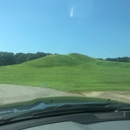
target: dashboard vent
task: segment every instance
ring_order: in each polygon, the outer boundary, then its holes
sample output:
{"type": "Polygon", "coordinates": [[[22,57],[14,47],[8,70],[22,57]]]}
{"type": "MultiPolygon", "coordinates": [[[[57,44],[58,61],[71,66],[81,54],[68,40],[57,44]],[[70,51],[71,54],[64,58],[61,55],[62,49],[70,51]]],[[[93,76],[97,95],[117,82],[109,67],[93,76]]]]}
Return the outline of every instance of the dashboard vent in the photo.
{"type": "Polygon", "coordinates": [[[104,113],[94,114],[95,116],[101,119],[110,119],[117,118],[121,118],[125,117],[125,113],[123,112],[114,112],[112,113],[104,113]]]}

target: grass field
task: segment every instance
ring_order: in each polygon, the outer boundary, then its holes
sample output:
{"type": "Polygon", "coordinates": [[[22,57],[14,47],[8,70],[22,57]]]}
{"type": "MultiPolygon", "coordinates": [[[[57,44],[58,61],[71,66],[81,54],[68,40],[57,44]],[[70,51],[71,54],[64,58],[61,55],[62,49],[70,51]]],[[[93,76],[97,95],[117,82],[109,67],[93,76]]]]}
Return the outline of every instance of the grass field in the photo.
{"type": "Polygon", "coordinates": [[[47,87],[62,90],[69,91],[73,91],[77,92],[82,91],[91,91],[96,90],[101,91],[126,90],[130,90],[130,63],[124,63],[105,61],[95,59],[84,55],[73,53],[74,54],[62,55],[51,55],[41,58],[27,62],[21,64],[8,66],[4,66],[0,67],[0,84],[12,84],[25,85],[41,87],[47,87]]]}

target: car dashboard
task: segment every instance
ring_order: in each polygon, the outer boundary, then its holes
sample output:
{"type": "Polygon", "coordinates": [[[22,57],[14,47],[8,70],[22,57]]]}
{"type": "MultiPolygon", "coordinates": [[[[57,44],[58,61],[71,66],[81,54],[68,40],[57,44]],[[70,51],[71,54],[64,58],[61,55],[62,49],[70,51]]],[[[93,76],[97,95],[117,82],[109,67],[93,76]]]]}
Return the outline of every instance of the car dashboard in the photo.
{"type": "Polygon", "coordinates": [[[53,116],[36,118],[34,119],[25,120],[17,121],[6,124],[0,126],[0,130],[45,130],[43,129],[48,130],[130,130],[130,112],[128,111],[118,111],[116,112],[107,112],[89,113],[82,113],[63,115],[53,116]]]}

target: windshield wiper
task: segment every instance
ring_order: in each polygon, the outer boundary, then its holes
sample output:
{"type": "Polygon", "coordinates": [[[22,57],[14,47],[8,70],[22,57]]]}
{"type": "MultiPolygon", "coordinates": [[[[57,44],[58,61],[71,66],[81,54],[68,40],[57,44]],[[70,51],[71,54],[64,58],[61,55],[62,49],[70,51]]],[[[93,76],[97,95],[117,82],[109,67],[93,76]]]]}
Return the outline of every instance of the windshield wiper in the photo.
{"type": "Polygon", "coordinates": [[[41,117],[55,116],[67,114],[79,113],[88,112],[103,112],[114,111],[118,108],[114,107],[108,107],[108,106],[113,104],[114,103],[100,102],[92,102],[74,103],[67,103],[49,104],[45,104],[42,102],[38,102],[40,103],[36,103],[33,107],[25,107],[20,109],[14,108],[16,109],[9,111],[8,109],[7,113],[3,114],[4,112],[0,111],[2,114],[0,117],[0,123],[7,123],[15,121],[23,120],[27,119],[31,119],[41,117]]]}
{"type": "Polygon", "coordinates": [[[30,105],[18,107],[4,108],[1,110],[0,111],[0,115],[2,115],[14,113],[19,113],[31,111],[37,110],[40,111],[38,110],[53,109],[59,109],[57,108],[62,109],[64,109],[69,108],[69,109],[73,108],[74,110],[75,106],[77,108],[81,108],[79,107],[83,108],[86,107],[84,108],[89,108],[93,107],[95,108],[102,107],[110,105],[114,106],[113,105],[113,103],[109,102],[111,103],[103,102],[90,102],[74,103],[62,103],[50,104],[46,104],[42,102],[38,102],[34,104],[29,106],[30,105]]]}

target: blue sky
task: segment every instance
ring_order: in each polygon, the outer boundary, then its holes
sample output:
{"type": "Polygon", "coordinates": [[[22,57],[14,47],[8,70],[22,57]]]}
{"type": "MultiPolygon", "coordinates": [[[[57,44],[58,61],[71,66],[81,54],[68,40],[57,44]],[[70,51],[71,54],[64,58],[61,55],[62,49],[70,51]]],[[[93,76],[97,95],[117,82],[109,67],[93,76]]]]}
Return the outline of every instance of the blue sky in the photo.
{"type": "Polygon", "coordinates": [[[18,52],[22,52],[26,53],[30,52],[34,53],[40,51],[38,52],[43,52],[65,54],[75,52],[87,55],[92,57],[99,58],[115,57],[130,56],[130,7],[129,9],[130,1],[128,0],[1,0],[0,3],[0,51],[5,51],[17,53],[18,52]]]}

